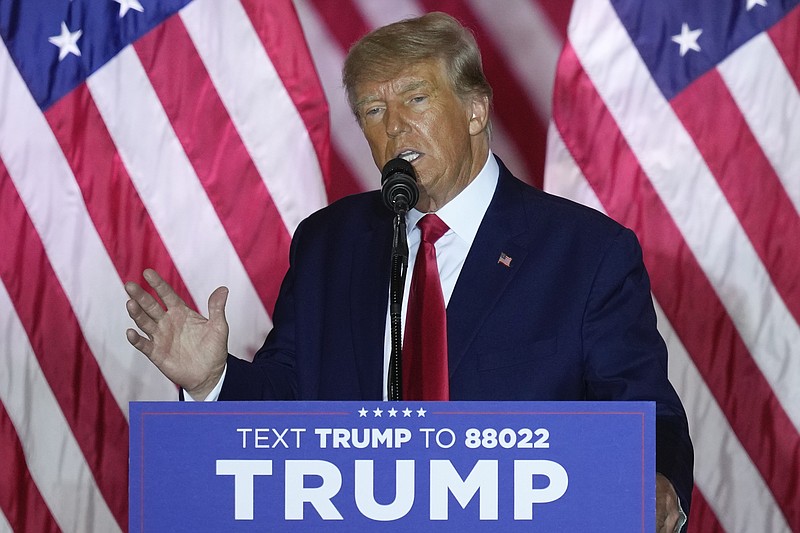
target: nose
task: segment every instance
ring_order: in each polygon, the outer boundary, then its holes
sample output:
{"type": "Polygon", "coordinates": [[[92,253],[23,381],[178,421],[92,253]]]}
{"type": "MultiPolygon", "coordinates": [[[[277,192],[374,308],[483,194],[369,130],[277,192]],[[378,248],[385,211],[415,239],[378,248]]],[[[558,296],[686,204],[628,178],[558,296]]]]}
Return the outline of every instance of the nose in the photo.
{"type": "Polygon", "coordinates": [[[394,106],[388,106],[384,115],[384,119],[387,135],[393,138],[410,130],[409,124],[403,111],[401,108],[394,106]]]}

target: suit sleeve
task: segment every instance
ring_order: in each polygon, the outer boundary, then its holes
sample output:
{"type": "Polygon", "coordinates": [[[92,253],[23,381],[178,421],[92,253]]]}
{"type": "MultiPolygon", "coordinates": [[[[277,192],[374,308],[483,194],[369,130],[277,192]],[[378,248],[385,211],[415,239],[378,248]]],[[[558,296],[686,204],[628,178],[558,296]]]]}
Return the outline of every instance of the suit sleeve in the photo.
{"type": "Polygon", "coordinates": [[[608,246],[598,267],[584,313],[583,334],[588,400],[654,400],[656,404],[656,469],[670,480],[678,493],[684,510],[688,513],[693,483],[693,451],[684,409],[678,396],[667,377],[667,354],[666,345],[657,330],[649,278],[643,263],[641,249],[635,235],[629,230],[622,228],[608,246]]]}
{"type": "Polygon", "coordinates": [[[304,223],[300,223],[295,232],[290,250],[290,267],[283,280],[273,315],[273,327],[261,348],[256,352],[252,363],[229,355],[227,361],[227,372],[219,400],[291,400],[298,398],[297,376],[295,371],[296,327],[296,318],[294,296],[294,288],[296,276],[296,259],[298,244],[302,239],[304,223]]]}

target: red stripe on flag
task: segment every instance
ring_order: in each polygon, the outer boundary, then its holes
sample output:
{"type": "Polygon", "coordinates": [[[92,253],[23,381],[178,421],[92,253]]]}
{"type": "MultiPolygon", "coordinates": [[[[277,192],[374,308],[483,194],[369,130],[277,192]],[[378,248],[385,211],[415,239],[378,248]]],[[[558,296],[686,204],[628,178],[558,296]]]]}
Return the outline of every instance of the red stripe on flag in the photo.
{"type": "Polygon", "coordinates": [[[546,149],[546,125],[539,116],[528,95],[517,79],[516,73],[487,32],[482,30],[480,19],[474,14],[467,4],[459,0],[422,0],[423,5],[430,11],[436,10],[445,11],[473,30],[482,56],[484,71],[494,90],[493,108],[495,114],[509,135],[510,140],[514,143],[527,167],[523,173],[521,169],[515,169],[516,174],[539,188],[543,187],[544,164],[546,149]]]}
{"type": "Polygon", "coordinates": [[[780,21],[769,30],[768,33],[784,62],[799,91],[800,89],[800,4],[791,11],[780,21]]]}
{"type": "Polygon", "coordinates": [[[121,160],[111,137],[86,85],[82,84],[57,102],[44,114],[74,174],[83,196],[88,213],[114,265],[122,280],[139,279],[145,268],[155,268],[191,308],[196,306],[134,186],[121,160]]]}
{"type": "Polygon", "coordinates": [[[3,403],[0,401],[0,469],[3,474],[0,478],[0,509],[14,531],[58,532],[60,529],[29,472],[22,445],[3,403]]]}
{"type": "Polygon", "coordinates": [[[695,487],[692,494],[692,506],[688,524],[687,531],[702,533],[725,533],[725,530],[719,522],[715,514],[709,505],[702,493],[695,487]]]}
{"type": "Polygon", "coordinates": [[[774,170],[748,126],[743,116],[718,71],[713,69],[694,81],[688,88],[677,95],[670,103],[694,141],[769,273],[774,285],[797,322],[800,323],[800,280],[797,276],[796,267],[787,257],[800,258],[800,218],[774,170]],[[720,134],[720,132],[735,132],[735,134],[720,134]]]}
{"type": "Polygon", "coordinates": [[[103,378],[70,305],[49,262],[46,252],[4,165],[0,163],[0,241],[15,246],[0,246],[0,277],[4,283],[44,374],[58,402],[104,498],[121,528],[125,529],[127,522],[127,496],[126,492],[128,435],[127,421],[103,378]]]}
{"type": "Polygon", "coordinates": [[[330,150],[330,135],[328,105],[318,77],[295,9],[291,0],[271,0],[267,2],[260,0],[242,0],[243,5],[271,61],[296,107],[304,123],[315,149],[327,190],[334,187],[328,165],[330,150]]]}
{"type": "Polygon", "coordinates": [[[173,16],[136,42],[134,46],[171,123],[231,242],[268,312],[272,313],[283,276],[288,268],[288,252],[291,239],[278,210],[234,126],[180,18],[173,16]]]}
{"type": "Polygon", "coordinates": [[[351,0],[341,0],[334,2],[327,0],[308,0],[315,10],[322,19],[327,29],[336,40],[344,52],[348,51],[351,45],[371,29],[362,16],[361,12],[354,6],[351,0]]]}
{"type": "Polygon", "coordinates": [[[580,64],[573,48],[568,42],[559,62],[555,93],[554,120],[568,149],[610,216],[633,229],[641,241],[647,267],[652,276],[654,293],[744,448],[767,483],[791,526],[800,530],[800,509],[796,504],[799,482],[797,476],[787,476],[786,472],[800,470],[800,436],[750,355],[735,326],[662,202],[643,171],[610,113],[580,64]]]}

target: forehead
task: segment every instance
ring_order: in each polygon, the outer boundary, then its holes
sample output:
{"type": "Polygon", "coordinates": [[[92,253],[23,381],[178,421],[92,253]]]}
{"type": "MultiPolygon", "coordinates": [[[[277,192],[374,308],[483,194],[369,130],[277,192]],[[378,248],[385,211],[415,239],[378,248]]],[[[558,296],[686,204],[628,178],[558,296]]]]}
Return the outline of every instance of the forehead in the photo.
{"type": "Polygon", "coordinates": [[[439,90],[449,88],[449,84],[444,67],[437,59],[429,59],[412,64],[400,70],[390,78],[383,80],[365,80],[355,85],[355,93],[357,106],[372,101],[386,98],[392,95],[400,95],[421,89],[439,90]]]}

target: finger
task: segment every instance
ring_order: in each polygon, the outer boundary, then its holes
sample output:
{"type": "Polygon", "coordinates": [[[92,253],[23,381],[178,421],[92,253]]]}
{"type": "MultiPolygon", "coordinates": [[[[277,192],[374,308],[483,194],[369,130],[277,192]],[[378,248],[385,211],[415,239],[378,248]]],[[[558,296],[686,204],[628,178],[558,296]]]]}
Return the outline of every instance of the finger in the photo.
{"type": "Polygon", "coordinates": [[[134,300],[128,300],[126,303],[126,309],[129,315],[134,321],[137,327],[146,334],[152,337],[157,330],[157,322],[150,317],[142,308],[138,302],[134,300]]]}
{"type": "Polygon", "coordinates": [[[174,290],[155,270],[150,269],[146,269],[143,274],[144,278],[148,283],[156,292],[159,297],[168,309],[172,307],[183,306],[187,305],[174,290]]]}
{"type": "Polygon", "coordinates": [[[144,337],[134,330],[130,328],[126,330],[126,337],[129,343],[149,358],[152,352],[153,342],[144,337]]]}
{"type": "Polygon", "coordinates": [[[218,287],[209,297],[208,304],[209,316],[209,320],[216,322],[217,321],[221,321],[226,323],[225,308],[229,292],[226,287],[218,287]]]}
{"type": "Polygon", "coordinates": [[[134,282],[127,282],[125,285],[125,289],[128,294],[148,316],[157,322],[163,315],[165,311],[152,295],[151,295],[140,286],[134,282]]]}

